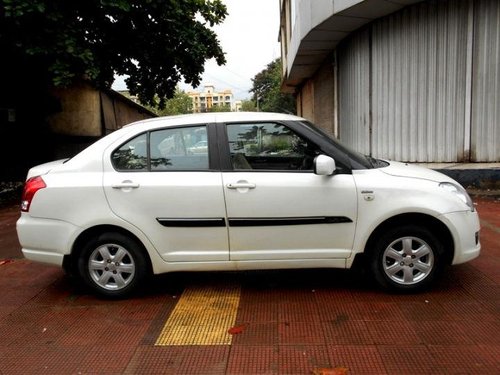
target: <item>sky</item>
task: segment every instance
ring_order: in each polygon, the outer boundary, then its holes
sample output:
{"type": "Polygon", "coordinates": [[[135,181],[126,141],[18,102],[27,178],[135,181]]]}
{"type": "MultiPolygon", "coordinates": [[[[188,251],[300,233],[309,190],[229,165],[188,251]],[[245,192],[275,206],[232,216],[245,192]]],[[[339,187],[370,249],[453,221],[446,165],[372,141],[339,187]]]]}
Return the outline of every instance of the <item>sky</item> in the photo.
{"type": "MultiPolygon", "coordinates": [[[[215,86],[215,90],[220,91],[227,89],[231,89],[236,100],[248,99],[252,96],[249,92],[252,86],[252,78],[276,58],[280,57],[280,46],[278,41],[279,31],[279,0],[224,0],[228,10],[228,14],[222,24],[214,27],[223,50],[226,54],[226,64],[219,67],[213,59],[206,62],[200,86],[193,88],[183,82],[179,87],[185,91],[202,91],[204,85],[211,84],[215,86]]],[[[116,90],[127,90],[123,77],[117,77],[112,88],[116,90]]]]}

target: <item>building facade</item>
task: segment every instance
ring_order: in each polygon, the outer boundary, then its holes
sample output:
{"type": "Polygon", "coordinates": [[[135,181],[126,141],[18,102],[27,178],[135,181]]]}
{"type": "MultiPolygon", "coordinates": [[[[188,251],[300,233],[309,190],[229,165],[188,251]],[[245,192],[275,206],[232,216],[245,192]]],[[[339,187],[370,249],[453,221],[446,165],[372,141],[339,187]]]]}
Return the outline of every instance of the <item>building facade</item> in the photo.
{"type": "Polygon", "coordinates": [[[86,81],[81,81],[64,88],[47,87],[44,82],[37,82],[28,90],[29,81],[24,85],[16,84],[18,76],[6,77],[10,71],[0,73],[0,82],[5,88],[4,93],[0,94],[0,137],[6,143],[19,142],[19,147],[0,147],[0,160],[4,161],[0,176],[0,181],[23,181],[29,168],[35,165],[58,159],[71,157],[98,139],[131,122],[156,117],[154,113],[111,89],[97,89],[86,81]]]}
{"type": "Polygon", "coordinates": [[[283,64],[283,91],[292,92],[296,95],[298,113],[309,119],[346,144],[363,153],[382,158],[412,162],[500,162],[500,0],[433,0],[429,1],[409,0],[280,0],[281,12],[280,38],[283,64]]]}
{"type": "Polygon", "coordinates": [[[229,111],[235,111],[235,104],[233,95],[231,90],[216,91],[214,85],[205,85],[203,92],[197,92],[195,91],[186,93],[192,98],[193,104],[193,113],[200,113],[214,111],[223,109],[227,109],[229,111]],[[216,108],[221,106],[222,108],[216,108]]]}

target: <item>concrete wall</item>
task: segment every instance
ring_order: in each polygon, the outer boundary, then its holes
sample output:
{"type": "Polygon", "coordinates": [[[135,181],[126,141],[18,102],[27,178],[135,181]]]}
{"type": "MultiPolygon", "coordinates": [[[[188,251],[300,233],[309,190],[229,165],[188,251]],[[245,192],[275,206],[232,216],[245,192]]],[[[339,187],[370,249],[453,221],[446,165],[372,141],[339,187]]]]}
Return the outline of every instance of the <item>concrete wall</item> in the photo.
{"type": "Polygon", "coordinates": [[[334,109],[334,68],[333,61],[329,58],[314,77],[313,79],[314,83],[314,122],[328,133],[334,136],[334,120],[335,116],[334,109]]]}
{"type": "Polygon", "coordinates": [[[304,85],[300,91],[300,95],[298,96],[297,109],[299,115],[310,120],[314,121],[314,82],[311,80],[304,85]]]}
{"type": "Polygon", "coordinates": [[[313,122],[329,134],[335,135],[336,109],[334,87],[334,66],[333,59],[329,58],[313,78],[304,85],[297,96],[297,106],[299,115],[308,119],[313,122]]]}
{"type": "Polygon", "coordinates": [[[95,90],[89,84],[81,83],[71,87],[54,89],[52,93],[60,101],[60,112],[49,116],[47,120],[49,124],[50,130],[56,134],[63,135],[81,136],[98,137],[102,135],[101,118],[101,107],[99,91],[95,90]]]}
{"type": "Polygon", "coordinates": [[[108,91],[106,92],[100,92],[100,96],[103,119],[103,130],[105,135],[127,124],[144,119],[155,117],[156,116],[138,105],[133,105],[133,103],[121,95],[115,92],[108,91]]]}
{"type": "Polygon", "coordinates": [[[129,123],[148,118],[154,117],[155,115],[118,93],[111,91],[100,91],[92,87],[90,84],[82,82],[67,88],[61,89],[54,89],[52,93],[60,101],[60,110],[47,118],[50,129],[54,134],[71,136],[86,137],[100,137],[113,131],[129,123]]]}
{"type": "Polygon", "coordinates": [[[127,124],[140,120],[155,117],[153,113],[124,96],[112,90],[97,90],[87,83],[82,82],[63,89],[53,89],[52,94],[59,104],[58,110],[53,114],[47,117],[48,131],[47,136],[50,140],[51,155],[49,160],[70,157],[79,152],[101,137],[114,131],[127,124]]]}

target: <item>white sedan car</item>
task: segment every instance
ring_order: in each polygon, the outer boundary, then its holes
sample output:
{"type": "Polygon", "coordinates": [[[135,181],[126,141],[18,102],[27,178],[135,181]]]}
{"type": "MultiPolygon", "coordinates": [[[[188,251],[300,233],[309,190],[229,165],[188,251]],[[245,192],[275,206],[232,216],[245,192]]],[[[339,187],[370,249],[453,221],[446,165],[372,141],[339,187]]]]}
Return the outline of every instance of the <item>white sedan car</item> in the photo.
{"type": "Polygon", "coordinates": [[[96,292],[111,297],[123,297],[132,292],[147,275],[176,271],[250,270],[305,268],[350,268],[356,258],[364,258],[376,281],[383,287],[398,291],[418,291],[429,287],[447,264],[459,264],[477,257],[480,252],[478,215],[469,196],[459,183],[436,171],[401,163],[374,159],[354,152],[329,137],[303,118],[288,115],[265,113],[215,113],[158,118],[137,122],[111,133],[72,158],[36,166],[29,170],[22,200],[22,212],[16,226],[24,257],[29,259],[58,265],[77,275],[96,292]],[[207,147],[199,152],[189,152],[197,145],[206,143],[207,147]]]}

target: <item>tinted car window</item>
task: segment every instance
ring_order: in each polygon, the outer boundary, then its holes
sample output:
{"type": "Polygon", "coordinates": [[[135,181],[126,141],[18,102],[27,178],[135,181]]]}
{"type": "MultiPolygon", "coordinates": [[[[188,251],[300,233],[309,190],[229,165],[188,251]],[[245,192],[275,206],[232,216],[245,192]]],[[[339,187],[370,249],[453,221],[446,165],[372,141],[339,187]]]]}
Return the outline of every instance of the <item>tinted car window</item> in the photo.
{"type": "Polygon", "coordinates": [[[232,166],[237,170],[305,170],[312,171],[314,158],[319,154],[318,147],[299,136],[288,128],[280,124],[270,123],[262,123],[260,124],[235,124],[227,125],[227,129],[232,166]]]}
{"type": "Polygon", "coordinates": [[[185,127],[181,128],[167,129],[151,132],[150,138],[151,148],[151,170],[204,170],[209,168],[207,133],[205,125],[195,127],[185,127]]]}
{"type": "Polygon", "coordinates": [[[119,170],[147,170],[147,134],[143,134],[132,139],[113,152],[112,157],[112,162],[114,167],[119,170]]]}
{"type": "Polygon", "coordinates": [[[138,136],[129,141],[113,152],[112,157],[113,166],[118,170],[131,170],[138,171],[149,170],[153,171],[172,170],[205,170],[209,168],[208,147],[206,126],[198,126],[196,127],[188,127],[158,130],[149,133],[149,144],[147,133],[138,136]],[[148,153],[148,144],[149,146],[149,156],[148,153]]]}
{"type": "Polygon", "coordinates": [[[374,166],[369,157],[351,149],[345,145],[339,142],[337,139],[326,133],[323,130],[309,122],[305,121],[299,122],[317,134],[321,137],[330,141],[335,147],[338,150],[345,154],[350,160],[350,167],[353,169],[368,169],[376,167],[386,166],[389,164],[378,159],[377,161],[380,165],[374,166]]]}

